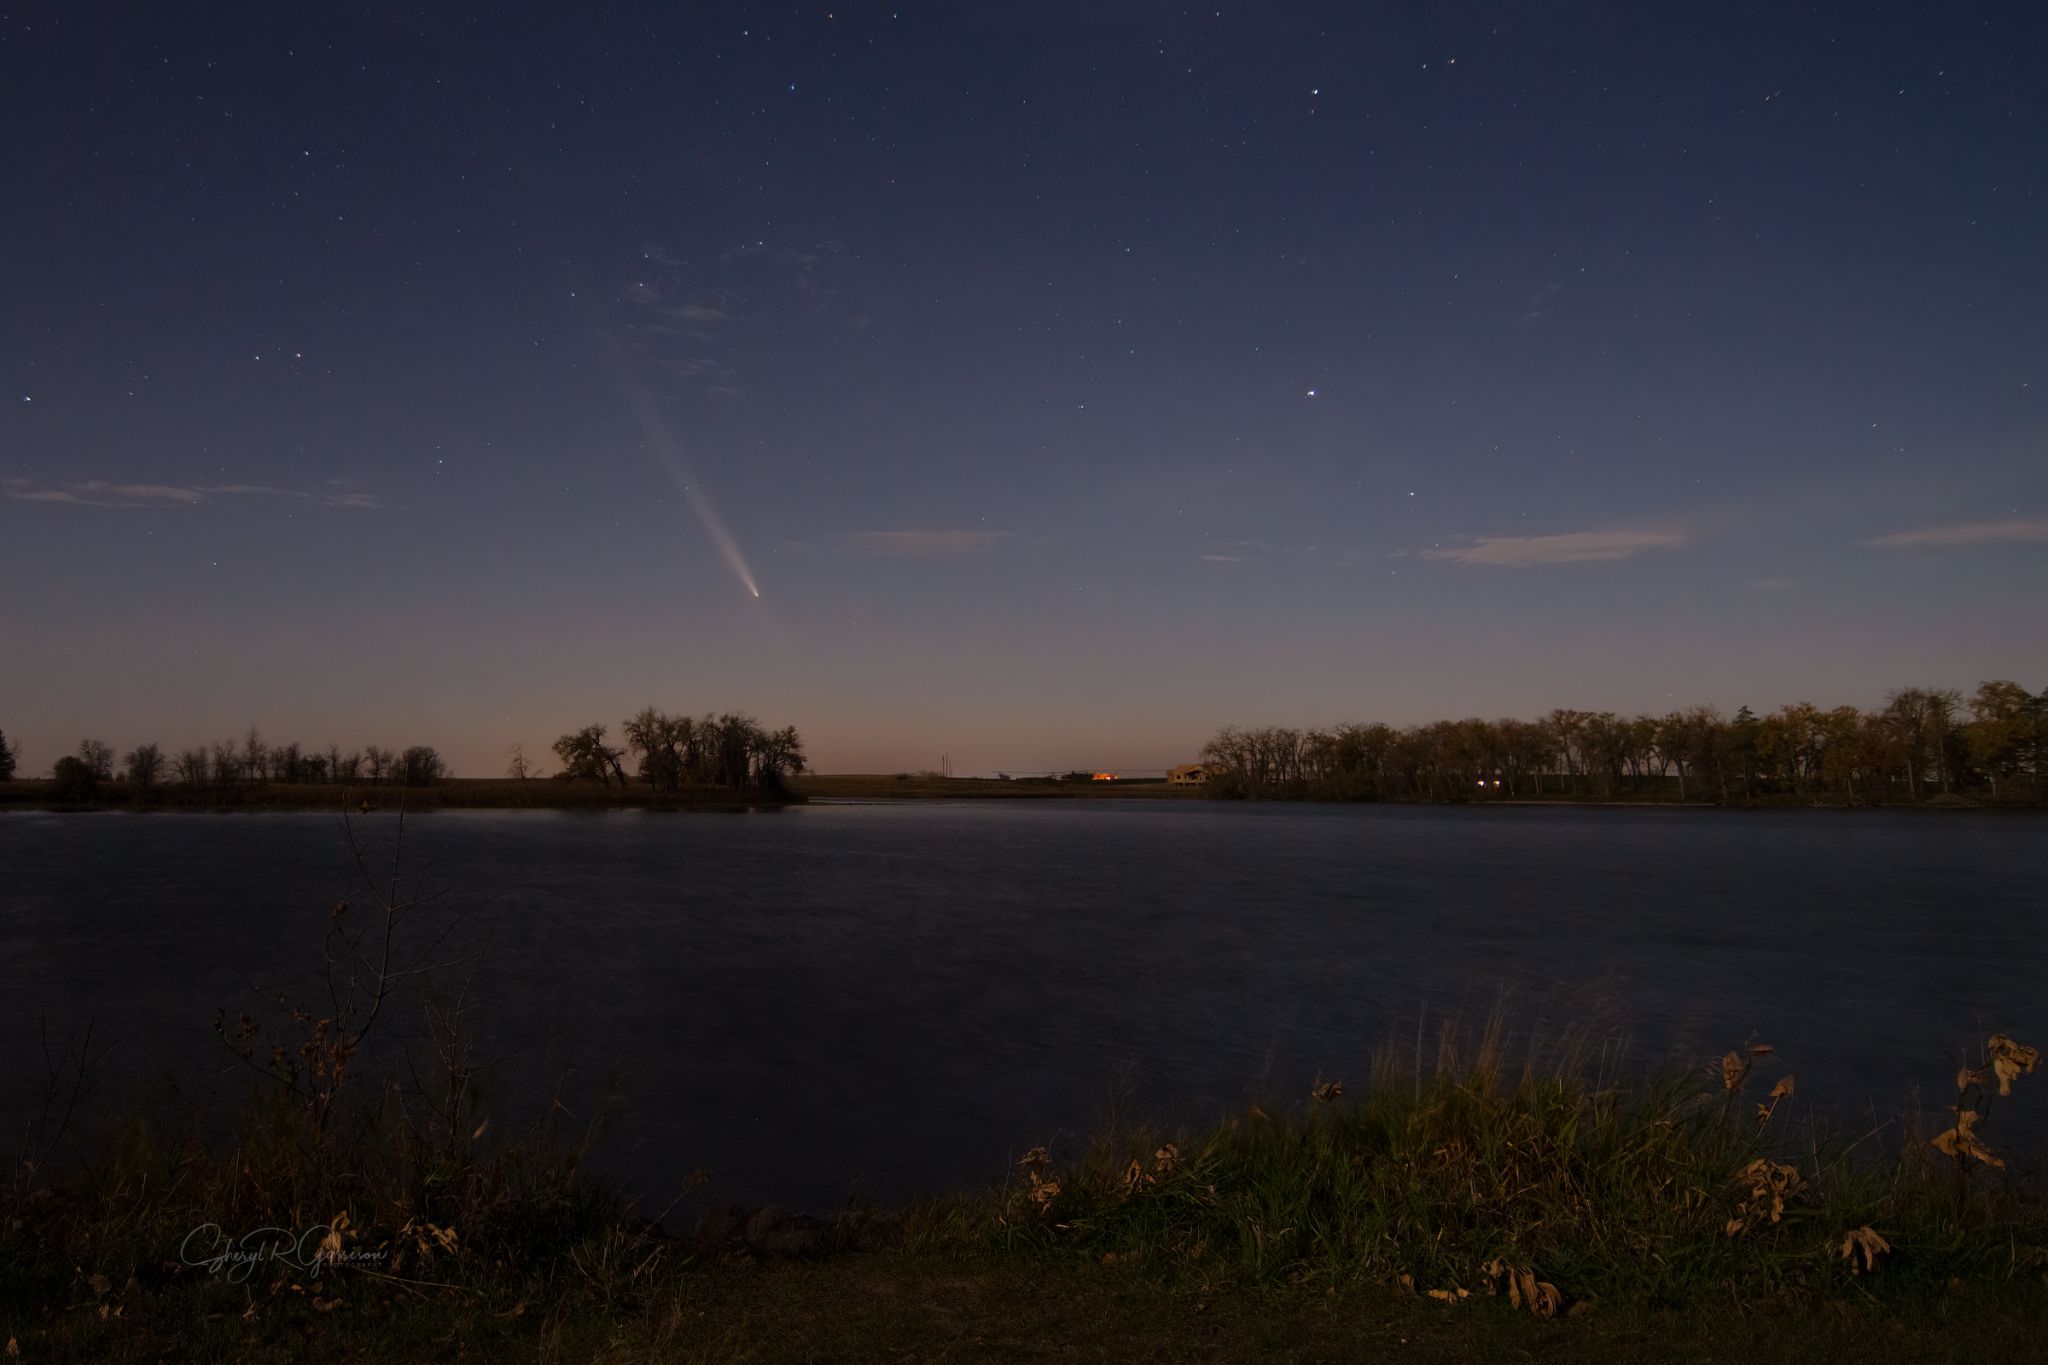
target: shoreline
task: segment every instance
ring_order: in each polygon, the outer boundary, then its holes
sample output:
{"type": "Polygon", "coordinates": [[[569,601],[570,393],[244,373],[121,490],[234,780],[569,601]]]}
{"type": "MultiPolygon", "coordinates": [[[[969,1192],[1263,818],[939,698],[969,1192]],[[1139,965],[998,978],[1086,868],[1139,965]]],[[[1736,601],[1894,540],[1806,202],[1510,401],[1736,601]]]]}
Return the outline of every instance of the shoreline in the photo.
{"type": "Polygon", "coordinates": [[[1199,786],[1172,786],[1156,778],[1094,783],[1042,778],[1001,779],[875,774],[811,774],[795,777],[780,792],[698,789],[673,792],[544,778],[452,778],[427,787],[274,784],[258,787],[193,789],[171,783],[138,792],[124,782],[109,782],[88,800],[55,800],[52,779],[20,779],[0,783],[0,809],[56,812],[325,810],[422,812],[436,809],[661,810],[715,812],[766,811],[804,804],[912,804],[924,802],[1148,802],[1210,806],[1376,806],[1409,808],[1620,809],[1711,811],[1822,811],[2039,812],[2048,809],[2043,800],[1937,795],[1914,801],[1846,801],[1780,791],[1724,802],[1645,793],[1622,797],[1571,794],[1359,801],[1305,795],[1264,798],[1216,798],[1199,786]]]}

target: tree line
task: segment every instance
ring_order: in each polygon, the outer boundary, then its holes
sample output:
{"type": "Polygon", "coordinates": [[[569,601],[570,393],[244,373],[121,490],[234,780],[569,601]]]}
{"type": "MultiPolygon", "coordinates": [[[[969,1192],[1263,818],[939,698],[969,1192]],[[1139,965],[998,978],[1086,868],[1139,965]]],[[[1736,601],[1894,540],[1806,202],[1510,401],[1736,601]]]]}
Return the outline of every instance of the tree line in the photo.
{"type": "Polygon", "coordinates": [[[1797,703],[1760,716],[1744,705],[1731,718],[1709,705],[1652,716],[1556,709],[1540,719],[1444,720],[1421,725],[1349,724],[1326,729],[1224,727],[1203,748],[1210,794],[1227,797],[1434,801],[1572,796],[1614,800],[1659,795],[1724,803],[1780,795],[1871,803],[1984,794],[1997,800],[2040,801],[2048,797],[2048,688],[2034,694],[2014,681],[1986,681],[1969,697],[1954,689],[1911,688],[1890,692],[1879,710],[1797,703]]]}
{"type": "MultiPolygon", "coordinates": [[[[597,723],[558,737],[551,748],[563,766],[559,777],[624,787],[629,783],[623,760],[632,757],[638,779],[655,791],[677,792],[689,788],[780,791],[787,776],[802,771],[806,761],[794,726],[771,731],[746,714],[672,715],[648,706],[621,724],[622,747],[607,743],[607,727],[597,723]]],[[[522,751],[515,745],[509,774],[516,777],[532,776],[522,751]]]]}
{"type": "MultiPolygon", "coordinates": [[[[58,758],[52,767],[53,795],[61,799],[88,799],[117,778],[132,792],[147,792],[166,785],[213,791],[273,785],[321,785],[429,787],[450,777],[448,766],[433,746],[416,745],[395,749],[373,744],[345,751],[338,746],[316,749],[293,742],[271,746],[253,726],[241,740],[224,740],[171,752],[154,743],[141,743],[123,755],[102,741],[86,738],[73,753],[58,758]]],[[[11,749],[0,760],[0,780],[12,779],[17,764],[11,749]]],[[[4,735],[0,735],[0,749],[6,749],[4,735]]]]}
{"type": "MultiPolygon", "coordinates": [[[[117,779],[131,795],[169,786],[212,791],[280,785],[318,785],[432,787],[453,776],[436,749],[422,744],[395,750],[374,744],[344,751],[338,745],[319,749],[295,743],[272,745],[252,725],[245,737],[169,752],[156,743],[140,744],[123,755],[99,739],[88,739],[53,764],[51,796],[86,801],[117,779]]],[[[746,713],[671,714],[649,706],[621,724],[622,746],[609,743],[607,726],[595,723],[559,737],[551,747],[562,764],[555,780],[627,787],[634,777],[656,792],[708,789],[774,792],[807,764],[796,728],[769,729],[746,713]]],[[[514,743],[507,776],[527,781],[544,775],[514,743]]],[[[18,767],[17,752],[0,731],[0,781],[12,780],[18,767]]]]}

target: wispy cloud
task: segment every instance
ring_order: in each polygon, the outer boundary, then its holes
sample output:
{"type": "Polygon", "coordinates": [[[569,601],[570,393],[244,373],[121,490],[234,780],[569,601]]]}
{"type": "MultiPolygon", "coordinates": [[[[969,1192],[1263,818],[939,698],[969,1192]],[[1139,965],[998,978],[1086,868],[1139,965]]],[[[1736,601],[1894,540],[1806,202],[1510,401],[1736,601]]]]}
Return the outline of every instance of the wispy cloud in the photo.
{"type": "Polygon", "coordinates": [[[1975,545],[2048,541],[2048,517],[1925,528],[1891,534],[1863,542],[1869,546],[1890,549],[1937,548],[1975,545]]]}
{"type": "Polygon", "coordinates": [[[45,483],[20,477],[0,481],[0,494],[14,500],[86,506],[135,508],[197,505],[221,497],[267,497],[300,500],[337,508],[374,509],[383,505],[377,495],[329,487],[311,490],[293,489],[248,484],[184,485],[116,482],[97,480],[45,483]]]}
{"type": "Polygon", "coordinates": [[[1623,560],[1649,550],[1677,548],[1686,542],[1684,534],[1666,531],[1593,531],[1540,536],[1480,537],[1468,545],[1420,551],[1421,557],[1477,566],[1531,567],[1540,565],[1623,560]]]}
{"type": "Polygon", "coordinates": [[[1012,532],[968,529],[944,530],[901,530],[857,532],[851,534],[850,539],[855,548],[871,553],[913,556],[933,556],[971,554],[989,551],[1011,538],[1012,532]]]}
{"type": "Polygon", "coordinates": [[[656,243],[644,243],[632,270],[632,280],[618,291],[620,310],[606,331],[657,370],[664,371],[692,389],[706,387],[725,396],[738,395],[743,374],[758,364],[781,329],[816,324],[832,303],[831,265],[844,249],[835,241],[799,246],[756,242],[695,259],[656,243]]]}

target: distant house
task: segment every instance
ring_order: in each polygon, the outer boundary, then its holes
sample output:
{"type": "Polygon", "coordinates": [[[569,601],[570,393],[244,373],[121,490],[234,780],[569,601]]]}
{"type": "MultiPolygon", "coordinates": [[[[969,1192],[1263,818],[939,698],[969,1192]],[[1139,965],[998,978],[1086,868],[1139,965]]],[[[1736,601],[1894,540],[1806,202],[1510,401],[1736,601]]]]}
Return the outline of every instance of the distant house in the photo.
{"type": "Polygon", "coordinates": [[[1207,766],[1201,763],[1190,763],[1177,766],[1168,770],[1167,779],[1170,786],[1196,786],[1205,784],[1208,776],[1207,766]]]}

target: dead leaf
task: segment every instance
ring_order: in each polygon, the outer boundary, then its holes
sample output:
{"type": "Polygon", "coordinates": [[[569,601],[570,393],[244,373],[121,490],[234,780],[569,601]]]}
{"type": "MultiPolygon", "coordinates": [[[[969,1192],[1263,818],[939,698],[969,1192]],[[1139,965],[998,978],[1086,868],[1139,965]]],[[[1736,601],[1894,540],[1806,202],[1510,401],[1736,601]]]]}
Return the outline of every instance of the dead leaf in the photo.
{"type": "Polygon", "coordinates": [[[1724,1225],[1724,1235],[1732,1237],[1748,1228],[1767,1222],[1775,1224],[1781,1220],[1788,1199],[1795,1198],[1805,1190],[1805,1181],[1795,1167],[1758,1157],[1745,1167],[1740,1178],[1747,1187],[1747,1197],[1738,1203],[1736,1215],[1724,1225]]]}
{"type": "Polygon", "coordinates": [[[1739,1089],[1749,1069],[1749,1062],[1732,1050],[1724,1056],[1721,1062],[1724,1090],[1731,1094],[1739,1089]]]}
{"type": "Polygon", "coordinates": [[[1554,1284],[1538,1279],[1533,1269],[1494,1259],[1482,1268],[1488,1279],[1488,1293],[1497,1293],[1504,1282],[1511,1306],[1517,1309],[1525,1308],[1537,1316],[1548,1318],[1555,1317],[1563,1306],[1562,1294],[1554,1284]]]}
{"type": "Polygon", "coordinates": [[[1169,1143],[1161,1146],[1154,1152],[1154,1159],[1159,1174],[1168,1174],[1178,1169],[1180,1162],[1180,1154],[1176,1145],[1169,1143]]]}
{"type": "Polygon", "coordinates": [[[1343,1094],[1343,1084],[1340,1080],[1318,1083],[1312,1090],[1312,1097],[1317,1101],[1325,1103],[1333,1102],[1343,1094]]]}
{"type": "Polygon", "coordinates": [[[1794,1097],[1796,1082],[1796,1076],[1789,1073],[1776,1083],[1771,1092],[1769,1098],[1775,1100],[1794,1097]]]}
{"type": "Polygon", "coordinates": [[[1965,1110],[1958,1113],[1956,1126],[1933,1139],[1932,1144],[1947,1155],[1959,1159],[1968,1155],[1994,1167],[2003,1168],[2006,1163],[1975,1138],[1973,1130],[1980,1117],[1976,1111],[1965,1110]]]}
{"type": "Polygon", "coordinates": [[[1876,1270],[1878,1258],[1891,1250],[1890,1244],[1870,1226],[1866,1225],[1845,1234],[1840,1245],[1840,1256],[1848,1261],[1853,1275],[1876,1270]]]}
{"type": "Polygon", "coordinates": [[[2010,1095],[2012,1081],[2022,1074],[2031,1073],[2040,1058],[2037,1048],[2018,1044],[2006,1035],[2000,1034],[1989,1038],[1987,1049],[1992,1058],[1992,1068],[1998,1079],[2000,1096],[2010,1095]]]}
{"type": "Polygon", "coordinates": [[[1020,1167],[1042,1167],[1050,1164],[1051,1160],[1049,1149],[1043,1145],[1028,1150],[1015,1164],[1020,1167]]]}

